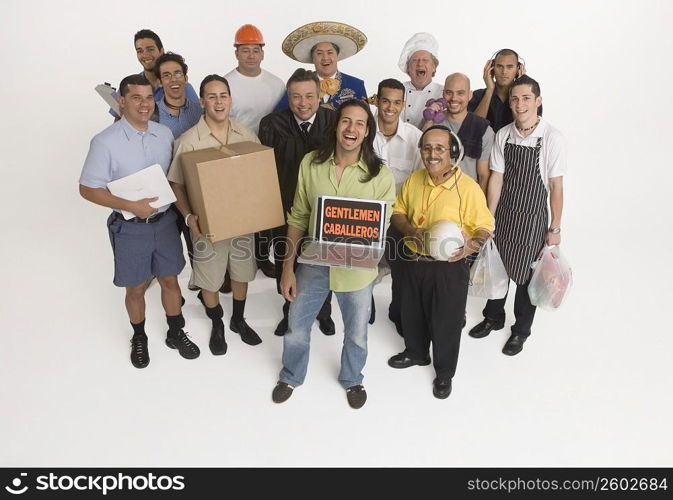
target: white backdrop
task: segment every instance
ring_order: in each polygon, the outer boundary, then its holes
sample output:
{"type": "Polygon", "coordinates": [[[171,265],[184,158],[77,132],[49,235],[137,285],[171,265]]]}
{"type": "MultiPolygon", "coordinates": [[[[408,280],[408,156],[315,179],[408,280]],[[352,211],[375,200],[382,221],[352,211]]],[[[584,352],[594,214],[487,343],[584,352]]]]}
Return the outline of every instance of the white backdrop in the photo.
{"type": "MultiPolygon", "coordinates": [[[[5,236],[0,248],[2,341],[0,349],[0,466],[112,465],[183,466],[386,465],[453,466],[672,466],[673,439],[671,310],[670,193],[672,176],[667,155],[673,109],[670,97],[673,7],[666,1],[477,2],[425,2],[375,1],[354,5],[250,0],[242,2],[164,0],[152,5],[126,0],[110,2],[4,0],[0,25],[3,71],[0,77],[2,149],[0,195],[5,236]],[[453,395],[445,402],[431,398],[431,369],[390,370],[384,361],[403,347],[386,317],[389,281],[375,290],[380,317],[370,331],[370,355],[365,380],[371,399],[359,413],[349,409],[335,378],[340,339],[315,336],[308,380],[285,405],[274,406],[269,397],[280,365],[281,340],[271,334],[281,314],[271,280],[259,278],[252,283],[246,316],[265,341],[259,348],[250,348],[228,331],[229,354],[216,359],[207,351],[208,323],[191,293],[185,311],[191,336],[203,347],[200,360],[185,362],[163,346],[164,323],[155,286],[147,305],[152,365],[141,373],[128,363],[129,331],[121,292],[111,284],[112,260],[104,224],[107,211],[83,201],[77,193],[77,180],[91,137],[112,122],[93,86],[106,80],[116,86],[123,76],[140,71],[131,36],[142,27],[159,33],[166,48],[185,56],[194,88],[207,73],[224,74],[234,67],[233,34],[240,25],[251,22],[262,30],[267,44],[264,67],[285,80],[298,65],[279,50],[282,39],[294,28],[317,19],[340,21],[359,27],[370,39],[362,52],[340,64],[340,69],[364,79],[370,95],[383,78],[406,79],[396,66],[402,45],[416,31],[434,32],[440,46],[437,82],[453,71],[465,72],[480,89],[483,63],[497,48],[512,47],[525,58],[529,74],[541,82],[545,117],[565,134],[570,149],[561,247],[573,265],[576,284],[567,303],[556,313],[538,312],[533,335],[520,355],[509,359],[499,353],[508,330],[477,341],[465,335],[453,395]]],[[[479,321],[481,302],[470,300],[467,327],[479,321]]],[[[224,311],[231,311],[230,298],[223,297],[224,311]]]]}

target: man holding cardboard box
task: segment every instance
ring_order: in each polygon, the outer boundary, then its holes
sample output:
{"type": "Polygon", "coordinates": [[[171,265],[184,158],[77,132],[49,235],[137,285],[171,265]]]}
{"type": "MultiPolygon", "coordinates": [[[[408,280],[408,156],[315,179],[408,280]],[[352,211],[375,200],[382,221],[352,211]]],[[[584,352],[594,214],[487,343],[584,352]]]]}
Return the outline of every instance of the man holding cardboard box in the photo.
{"type": "Polygon", "coordinates": [[[152,276],[156,276],[162,290],[162,300],[169,327],[166,342],[169,347],[177,349],[184,358],[193,359],[200,355],[198,347],[190,341],[182,329],[185,324],[181,311],[181,294],[177,278],[185,264],[174,212],[168,210],[170,204],[155,208],[149,203],[157,201],[157,197],[131,201],[112,195],[107,187],[108,183],[136,173],[158,163],[165,174],[170,164],[173,136],[167,127],[150,121],[155,105],[151,83],[142,75],[132,75],[123,79],[119,86],[121,119],[93,138],[80,178],[80,193],[86,200],[115,210],[108,219],[108,229],[114,255],[115,272],[114,284],[126,288],[125,304],[134,333],[132,340],[131,362],[137,368],[145,368],[149,363],[147,336],[144,330],[146,281],[152,276]],[[120,210],[132,212],[136,217],[126,220],[120,210]]]}
{"type": "Polygon", "coordinates": [[[177,199],[176,204],[191,231],[194,246],[193,269],[190,284],[200,288],[199,296],[212,323],[209,347],[214,356],[226,354],[227,348],[224,334],[223,311],[219,301],[219,290],[223,283],[226,270],[230,271],[233,296],[233,312],[230,324],[231,330],[239,334],[245,344],[256,345],[263,342],[257,333],[248,325],[243,316],[247,294],[248,282],[255,279],[256,267],[253,246],[253,234],[248,234],[214,242],[205,237],[200,228],[198,215],[194,214],[187,193],[181,157],[183,153],[211,148],[220,148],[227,144],[248,141],[259,143],[258,138],[250,129],[229,118],[232,99],[227,80],[220,75],[209,75],[202,82],[200,88],[200,100],[205,113],[196,125],[182,135],[175,144],[173,160],[168,177],[177,199]]]}

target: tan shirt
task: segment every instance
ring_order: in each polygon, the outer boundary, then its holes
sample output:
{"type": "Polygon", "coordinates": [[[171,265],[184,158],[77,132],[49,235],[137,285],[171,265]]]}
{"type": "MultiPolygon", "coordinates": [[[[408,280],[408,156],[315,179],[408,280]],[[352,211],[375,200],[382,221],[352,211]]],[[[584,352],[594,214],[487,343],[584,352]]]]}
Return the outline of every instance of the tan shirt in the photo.
{"type": "Polygon", "coordinates": [[[174,145],[173,158],[168,174],[168,180],[177,184],[185,184],[180,156],[184,152],[200,150],[210,148],[218,148],[224,145],[248,141],[254,142],[259,144],[260,142],[257,136],[252,130],[233,120],[230,121],[226,144],[223,143],[213,136],[203,116],[202,116],[195,126],[190,129],[180,136],[174,145]]]}

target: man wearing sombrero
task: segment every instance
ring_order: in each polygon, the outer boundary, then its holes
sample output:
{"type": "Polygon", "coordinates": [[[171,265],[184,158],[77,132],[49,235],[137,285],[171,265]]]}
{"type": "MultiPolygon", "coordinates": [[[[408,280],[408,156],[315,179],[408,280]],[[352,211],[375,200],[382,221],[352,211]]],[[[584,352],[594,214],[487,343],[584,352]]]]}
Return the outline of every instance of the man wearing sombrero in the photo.
{"type": "MultiPolygon", "coordinates": [[[[343,102],[353,98],[366,99],[367,95],[363,80],[341,72],[337,69],[337,62],[353,55],[362,50],[367,41],[366,36],[356,28],[342,23],[325,21],[310,23],[295,30],[286,37],[282,45],[283,52],[289,57],[297,61],[305,63],[313,63],[316,71],[321,81],[321,89],[320,94],[321,104],[335,109],[343,102]]],[[[276,110],[283,109],[289,106],[286,93],[277,106],[276,110]]]]}

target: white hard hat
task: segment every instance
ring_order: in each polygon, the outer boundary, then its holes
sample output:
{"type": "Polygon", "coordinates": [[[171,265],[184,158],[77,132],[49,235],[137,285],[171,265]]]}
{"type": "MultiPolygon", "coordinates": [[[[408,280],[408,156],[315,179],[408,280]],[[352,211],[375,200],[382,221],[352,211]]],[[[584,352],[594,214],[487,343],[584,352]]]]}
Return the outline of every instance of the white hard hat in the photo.
{"type": "Polygon", "coordinates": [[[456,224],[447,220],[441,220],[434,223],[426,233],[426,239],[425,246],[430,256],[438,260],[447,260],[458,250],[464,246],[464,239],[460,227],[456,224]]]}

